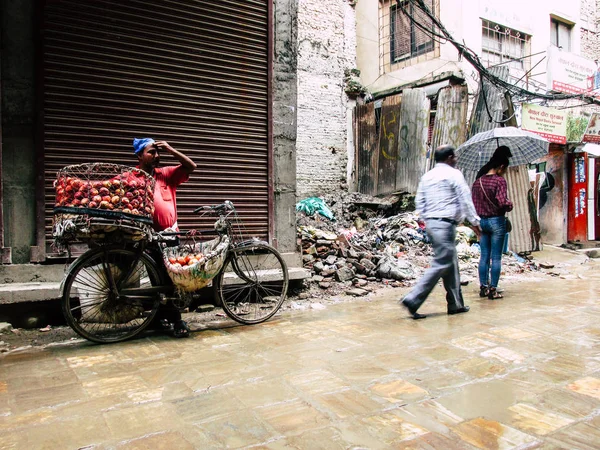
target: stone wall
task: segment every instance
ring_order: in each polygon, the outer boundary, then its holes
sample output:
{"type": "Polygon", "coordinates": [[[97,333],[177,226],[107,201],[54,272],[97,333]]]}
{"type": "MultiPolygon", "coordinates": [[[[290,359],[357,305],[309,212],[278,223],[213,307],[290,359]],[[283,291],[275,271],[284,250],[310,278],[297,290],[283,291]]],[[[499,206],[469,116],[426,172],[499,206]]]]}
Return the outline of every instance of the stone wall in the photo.
{"type": "Polygon", "coordinates": [[[348,107],[351,103],[344,91],[344,70],[356,67],[356,41],[354,9],[347,0],[299,0],[298,7],[298,82],[297,172],[297,193],[299,198],[329,192],[347,187],[346,181],[348,158],[348,124],[347,117],[353,112],[348,107]]]}

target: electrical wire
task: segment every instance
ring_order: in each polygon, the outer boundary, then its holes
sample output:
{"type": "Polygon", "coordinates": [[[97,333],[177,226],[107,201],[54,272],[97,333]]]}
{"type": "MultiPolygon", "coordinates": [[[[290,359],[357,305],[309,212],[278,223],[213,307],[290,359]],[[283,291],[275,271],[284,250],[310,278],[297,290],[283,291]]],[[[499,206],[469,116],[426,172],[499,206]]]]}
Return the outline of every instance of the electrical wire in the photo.
{"type": "Polygon", "coordinates": [[[459,58],[464,57],[475,69],[479,74],[481,78],[484,78],[497,87],[507,90],[511,95],[524,97],[537,98],[549,100],[581,99],[589,104],[593,104],[600,105],[600,99],[582,94],[551,94],[536,92],[518,86],[502,79],[492,74],[482,63],[478,55],[465,45],[456,41],[442,23],[433,14],[423,0],[408,0],[403,2],[396,0],[398,5],[411,22],[429,35],[437,37],[440,39],[445,39],[455,47],[459,53],[459,58]],[[442,34],[437,33],[433,30],[426,27],[409,14],[404,7],[409,3],[420,9],[435,26],[440,30],[442,34]]]}

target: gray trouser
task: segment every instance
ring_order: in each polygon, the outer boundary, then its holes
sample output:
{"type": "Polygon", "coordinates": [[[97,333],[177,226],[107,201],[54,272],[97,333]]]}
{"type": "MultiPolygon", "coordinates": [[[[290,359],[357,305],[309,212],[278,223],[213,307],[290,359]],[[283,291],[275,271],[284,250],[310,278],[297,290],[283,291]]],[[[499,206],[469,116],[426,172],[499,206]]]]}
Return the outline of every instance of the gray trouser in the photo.
{"type": "Polygon", "coordinates": [[[428,219],[426,223],[426,231],[431,241],[434,252],[434,257],[430,267],[408,295],[404,299],[404,303],[415,311],[423,304],[441,277],[445,288],[448,311],[454,311],[464,306],[461,288],[457,254],[455,242],[456,232],[456,225],[451,223],[435,219],[428,219]]]}

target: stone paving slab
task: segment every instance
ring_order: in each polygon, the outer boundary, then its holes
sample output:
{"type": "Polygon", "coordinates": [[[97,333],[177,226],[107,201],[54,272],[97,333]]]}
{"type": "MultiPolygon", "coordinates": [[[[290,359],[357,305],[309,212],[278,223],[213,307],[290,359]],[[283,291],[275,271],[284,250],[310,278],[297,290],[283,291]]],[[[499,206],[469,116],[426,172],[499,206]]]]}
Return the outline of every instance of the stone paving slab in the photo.
{"type": "Polygon", "coordinates": [[[600,309],[597,300],[600,272],[593,262],[582,279],[547,279],[506,285],[505,300],[492,302],[478,297],[475,287],[465,289],[466,302],[473,308],[468,314],[446,316],[442,290],[438,288],[422,308],[431,317],[413,322],[395,302],[401,291],[390,290],[359,300],[329,306],[323,311],[289,311],[264,324],[246,327],[223,321],[222,327],[192,333],[190,340],[150,334],[134,341],[105,346],[86,343],[50,346],[43,350],[11,353],[0,360],[0,449],[61,448],[134,449],[252,448],[269,449],[507,449],[511,448],[582,449],[600,448],[600,309]]]}

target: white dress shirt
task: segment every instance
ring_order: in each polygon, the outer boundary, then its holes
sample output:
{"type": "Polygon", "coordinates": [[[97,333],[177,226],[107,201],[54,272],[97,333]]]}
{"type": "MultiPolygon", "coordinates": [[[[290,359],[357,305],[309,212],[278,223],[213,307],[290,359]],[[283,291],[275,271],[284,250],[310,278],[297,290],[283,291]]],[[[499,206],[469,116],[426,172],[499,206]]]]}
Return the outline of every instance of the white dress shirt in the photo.
{"type": "Polygon", "coordinates": [[[416,210],[422,219],[443,218],[455,221],[460,224],[466,217],[472,225],[479,226],[480,219],[476,212],[472,199],[470,190],[461,172],[445,163],[436,163],[435,167],[423,175],[420,181],[416,197],[416,210]]]}

